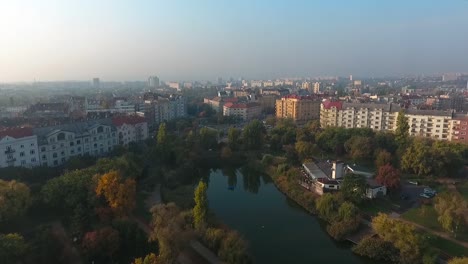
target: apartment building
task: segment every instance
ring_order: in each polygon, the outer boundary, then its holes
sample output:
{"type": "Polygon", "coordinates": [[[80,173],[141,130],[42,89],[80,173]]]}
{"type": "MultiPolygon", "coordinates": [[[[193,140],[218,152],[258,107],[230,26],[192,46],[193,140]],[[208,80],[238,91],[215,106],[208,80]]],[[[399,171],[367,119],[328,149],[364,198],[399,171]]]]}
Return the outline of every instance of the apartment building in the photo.
{"type": "Polygon", "coordinates": [[[186,106],[186,101],[184,97],[180,95],[171,95],[167,97],[161,96],[157,96],[157,98],[149,98],[149,100],[145,100],[144,104],[141,107],[139,114],[145,116],[150,126],[178,118],[184,117],[187,115],[186,106]]]}
{"type": "MultiPolygon", "coordinates": [[[[326,100],[321,104],[320,119],[321,127],[335,126],[349,128],[370,128],[376,131],[394,131],[397,127],[397,119],[401,108],[395,104],[365,103],[350,103],[339,101],[332,101],[326,100]]],[[[468,122],[467,117],[462,115],[457,116],[452,112],[448,112],[433,110],[421,110],[407,109],[405,112],[409,127],[409,134],[412,136],[418,136],[435,139],[453,141],[451,140],[461,141],[468,140],[468,136],[464,137],[461,133],[466,133],[461,129],[464,123],[468,122]]]]}
{"type": "Polygon", "coordinates": [[[261,114],[261,105],[258,103],[253,102],[251,103],[233,103],[229,102],[224,104],[223,109],[223,115],[226,116],[233,116],[239,119],[244,121],[251,120],[260,116],[261,114]]]}
{"type": "Polygon", "coordinates": [[[121,145],[126,146],[130,143],[144,140],[148,139],[148,124],[144,117],[136,116],[121,116],[112,118],[112,124],[116,127],[118,142],[121,145]]]}
{"type": "Polygon", "coordinates": [[[311,120],[318,119],[320,116],[320,108],[321,102],[313,97],[309,96],[288,95],[276,100],[276,118],[289,118],[293,119],[296,123],[305,123],[311,120]]]}
{"type": "Polygon", "coordinates": [[[7,167],[21,166],[26,167],[33,167],[39,165],[38,147],[38,143],[37,136],[33,134],[32,128],[9,128],[7,129],[0,130],[0,168],[7,167]]]}
{"type": "Polygon", "coordinates": [[[41,165],[53,167],[63,164],[69,159],[75,156],[89,155],[94,156],[101,156],[111,151],[118,143],[117,141],[116,128],[110,119],[102,119],[100,120],[95,120],[55,126],[37,128],[33,129],[33,133],[37,135],[40,163],[41,165]]]}

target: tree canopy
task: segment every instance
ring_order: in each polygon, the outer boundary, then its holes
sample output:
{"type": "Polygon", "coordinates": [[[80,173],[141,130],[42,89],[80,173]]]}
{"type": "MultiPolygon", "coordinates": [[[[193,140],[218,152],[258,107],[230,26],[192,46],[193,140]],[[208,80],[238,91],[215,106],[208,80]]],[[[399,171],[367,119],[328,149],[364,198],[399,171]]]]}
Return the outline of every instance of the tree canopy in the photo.
{"type": "Polygon", "coordinates": [[[200,181],[196,189],[195,190],[195,196],[194,198],[195,202],[195,206],[193,209],[194,227],[198,230],[204,229],[206,227],[208,214],[208,201],[206,192],[207,190],[207,186],[205,182],[201,181],[200,181]]]}
{"type": "Polygon", "coordinates": [[[128,178],[124,180],[121,176],[119,172],[115,171],[110,171],[99,178],[95,191],[98,196],[103,196],[108,203],[109,207],[113,209],[118,215],[127,215],[131,213],[135,207],[136,199],[136,184],[134,179],[128,178]]]}
{"type": "Polygon", "coordinates": [[[29,207],[31,201],[29,188],[25,184],[15,181],[16,180],[8,181],[0,180],[0,222],[11,220],[15,218],[24,214],[29,207]]]}

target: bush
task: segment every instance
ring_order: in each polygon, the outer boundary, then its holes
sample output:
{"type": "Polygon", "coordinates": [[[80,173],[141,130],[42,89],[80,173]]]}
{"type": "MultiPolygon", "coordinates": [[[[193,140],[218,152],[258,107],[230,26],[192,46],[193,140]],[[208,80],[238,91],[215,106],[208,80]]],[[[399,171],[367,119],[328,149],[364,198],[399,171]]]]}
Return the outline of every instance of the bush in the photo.
{"type": "Polygon", "coordinates": [[[361,256],[365,256],[375,260],[378,260],[390,262],[394,262],[395,263],[399,261],[399,250],[393,246],[392,242],[387,242],[379,238],[369,236],[360,241],[357,245],[352,248],[353,252],[361,256]]]}
{"type": "Polygon", "coordinates": [[[359,226],[360,222],[358,217],[354,219],[342,221],[338,221],[334,222],[327,226],[327,231],[330,236],[339,241],[341,241],[345,239],[347,235],[348,235],[356,231],[359,226]]]}
{"type": "Polygon", "coordinates": [[[235,231],[229,231],[226,235],[221,244],[218,256],[224,261],[231,264],[246,264],[252,262],[247,252],[247,244],[243,238],[235,231]]]}

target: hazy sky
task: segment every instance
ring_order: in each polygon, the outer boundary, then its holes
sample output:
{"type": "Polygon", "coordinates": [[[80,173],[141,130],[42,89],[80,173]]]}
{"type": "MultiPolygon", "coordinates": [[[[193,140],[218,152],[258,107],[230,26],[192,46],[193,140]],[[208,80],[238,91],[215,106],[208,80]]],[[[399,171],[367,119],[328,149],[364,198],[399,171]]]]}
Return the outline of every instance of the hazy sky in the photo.
{"type": "Polygon", "coordinates": [[[376,76],[411,73],[468,72],[468,0],[303,0],[185,0],[139,0],[38,0],[34,1],[12,0],[0,0],[0,82],[43,80],[88,80],[95,76],[105,80],[143,80],[154,74],[165,80],[185,80],[214,79],[218,77],[272,78],[291,76],[345,75],[376,76]]]}

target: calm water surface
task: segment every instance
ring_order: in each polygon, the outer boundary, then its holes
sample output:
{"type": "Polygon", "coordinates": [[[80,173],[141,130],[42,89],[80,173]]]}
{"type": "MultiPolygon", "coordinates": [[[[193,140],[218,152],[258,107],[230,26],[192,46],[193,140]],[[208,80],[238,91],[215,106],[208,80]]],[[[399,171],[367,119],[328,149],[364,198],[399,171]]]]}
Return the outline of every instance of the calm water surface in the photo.
{"type": "Polygon", "coordinates": [[[218,169],[210,171],[208,195],[210,210],[224,223],[240,232],[249,242],[249,247],[255,263],[263,264],[284,263],[372,263],[355,255],[354,255],[347,244],[336,243],[327,234],[323,223],[300,208],[276,189],[269,176],[262,176],[257,173],[242,169],[218,169]]]}

